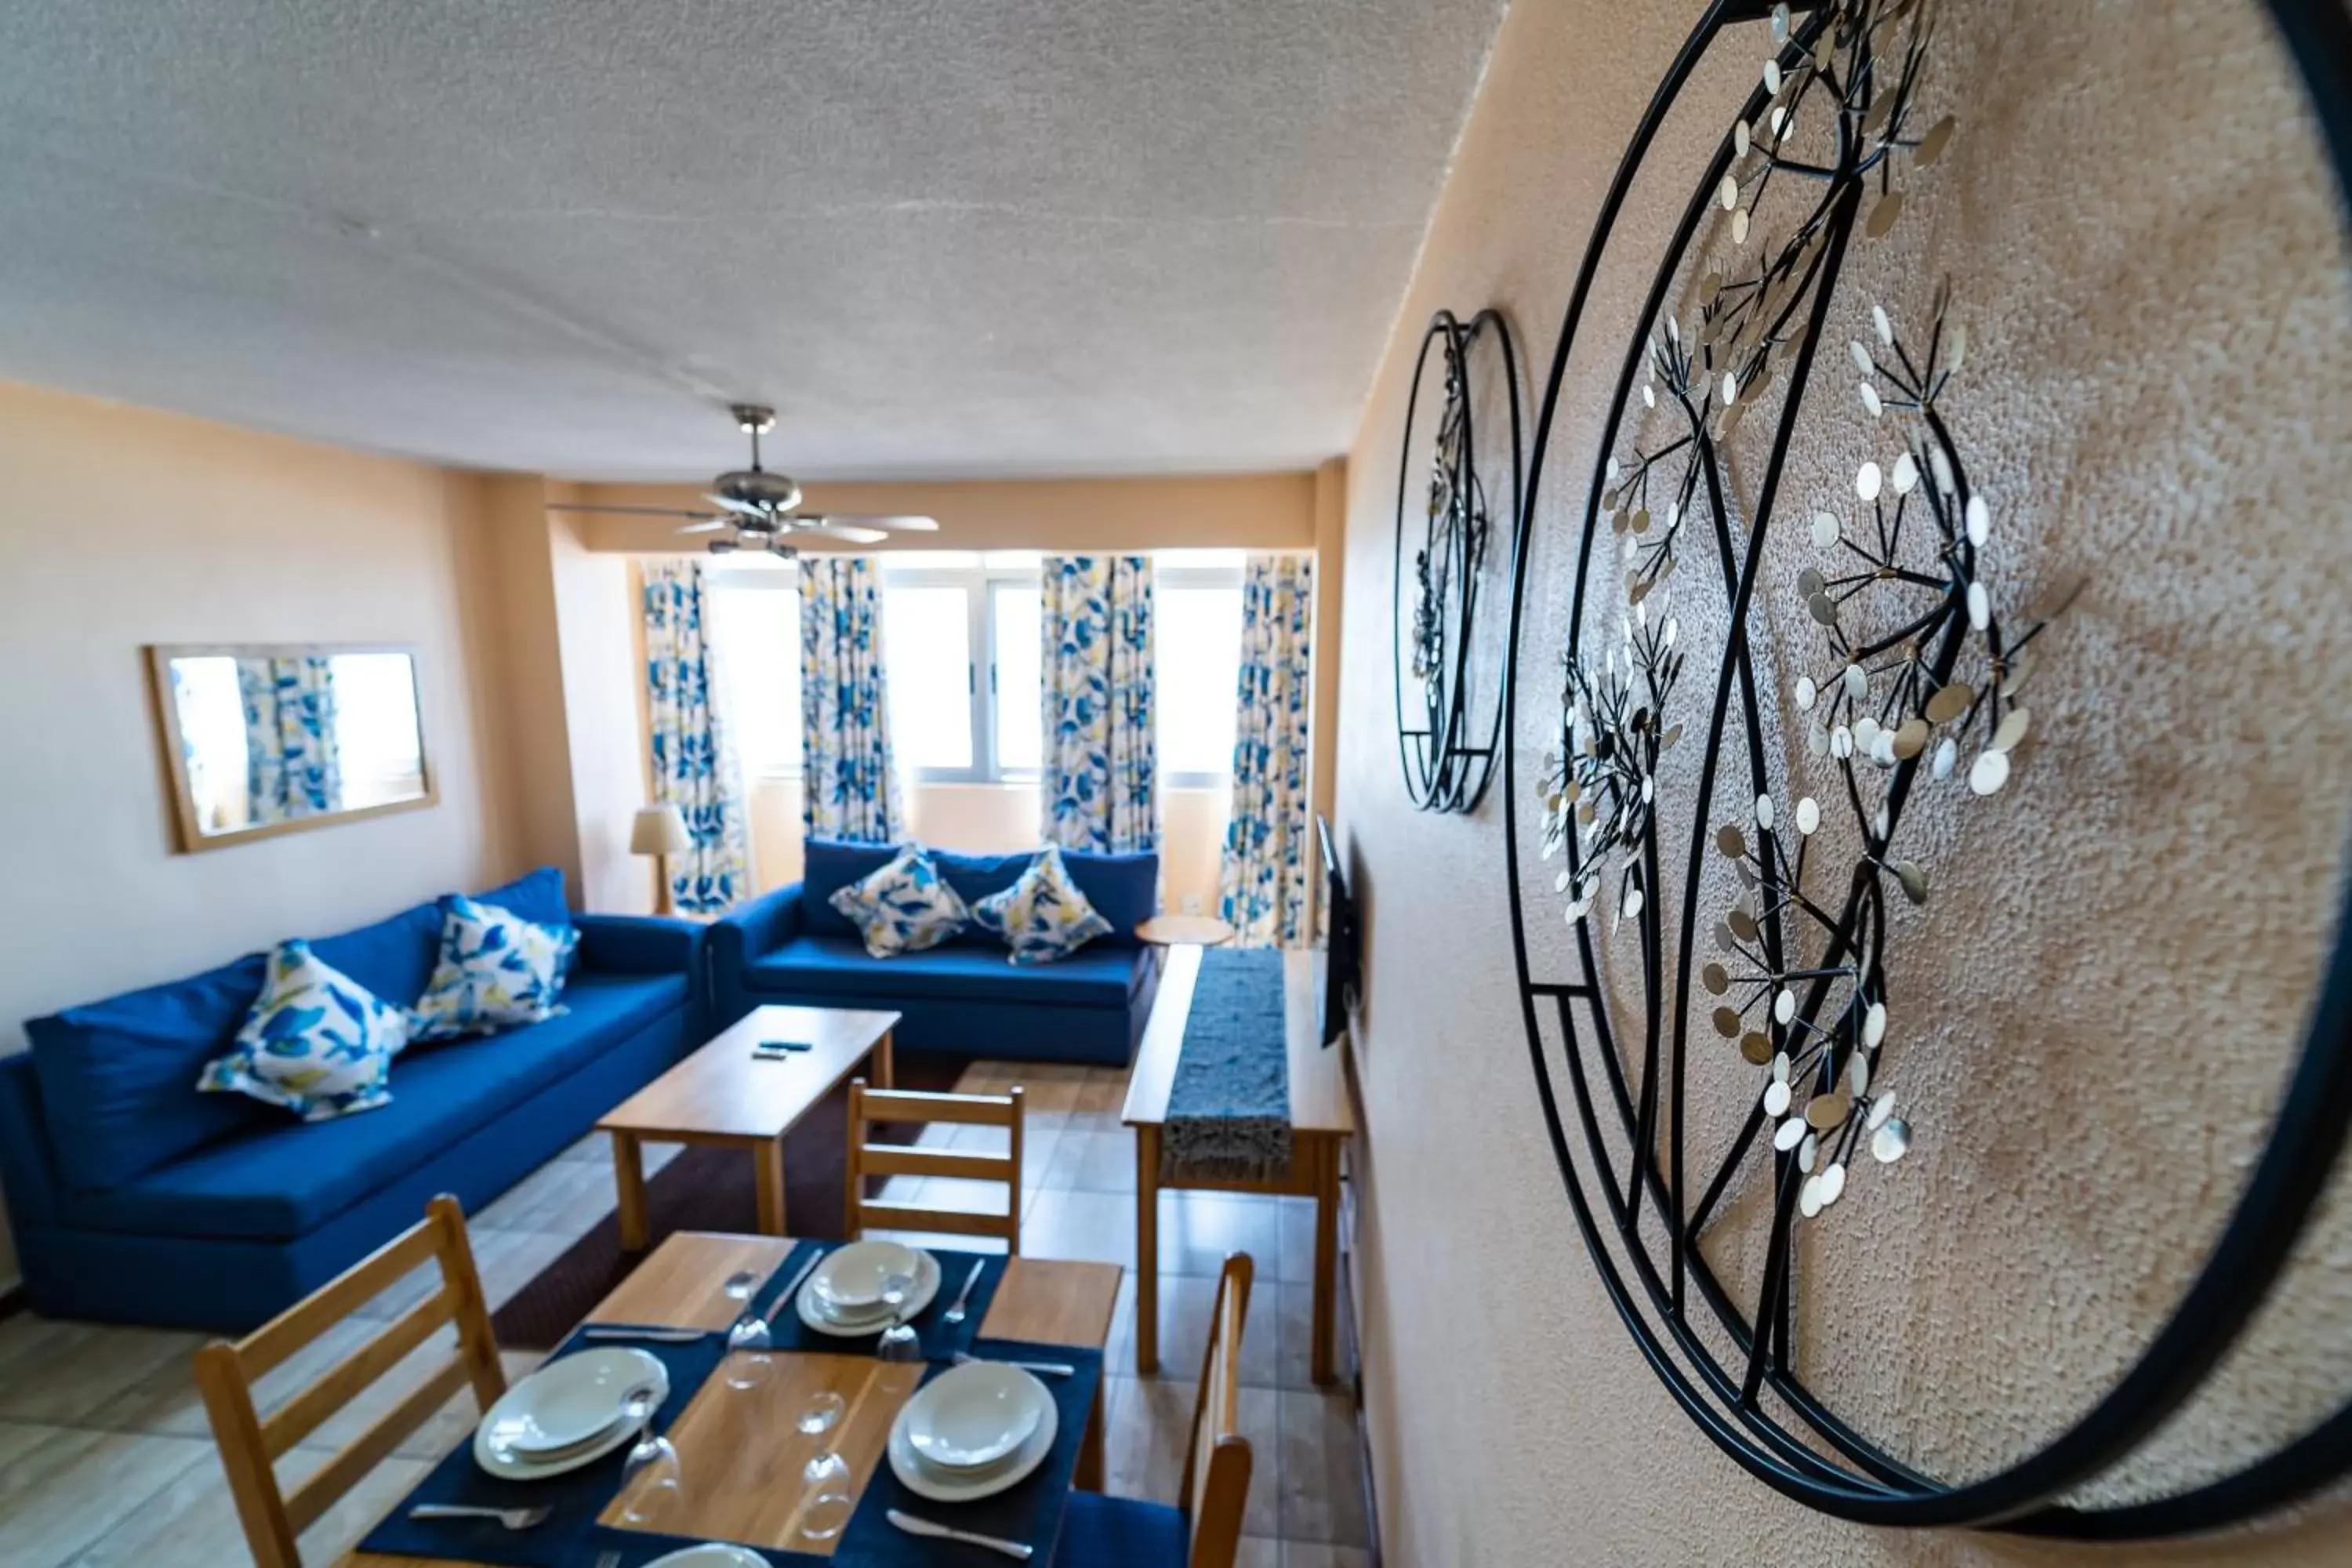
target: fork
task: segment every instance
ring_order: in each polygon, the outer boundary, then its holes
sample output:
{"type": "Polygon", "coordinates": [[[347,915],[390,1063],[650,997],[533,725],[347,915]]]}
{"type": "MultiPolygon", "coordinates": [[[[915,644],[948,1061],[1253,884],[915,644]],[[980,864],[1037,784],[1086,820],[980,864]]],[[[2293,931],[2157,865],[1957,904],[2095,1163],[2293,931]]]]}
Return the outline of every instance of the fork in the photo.
{"type": "Polygon", "coordinates": [[[551,1514],[551,1508],[544,1506],[505,1510],[478,1506],[436,1504],[419,1504],[409,1510],[407,1518],[416,1521],[481,1518],[496,1519],[509,1531],[526,1531],[543,1523],[551,1514]]]}

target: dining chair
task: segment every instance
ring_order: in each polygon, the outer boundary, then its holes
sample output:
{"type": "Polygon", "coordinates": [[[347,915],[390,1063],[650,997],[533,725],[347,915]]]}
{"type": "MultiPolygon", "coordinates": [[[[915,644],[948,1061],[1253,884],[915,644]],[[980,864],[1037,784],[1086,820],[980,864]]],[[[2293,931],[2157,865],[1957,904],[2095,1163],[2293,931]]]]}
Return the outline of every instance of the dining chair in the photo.
{"type": "Polygon", "coordinates": [[[1024,1143],[1024,1091],[1018,1085],[1001,1094],[968,1094],[868,1089],[862,1078],[851,1080],[848,1101],[845,1222],[851,1240],[871,1228],[1003,1237],[1013,1256],[1020,1252],[1024,1143]],[[1002,1214],[873,1201],[866,1195],[866,1178],[896,1176],[951,1178],[1005,1184],[1009,1195],[1002,1214]],[[956,1123],[1007,1128],[1007,1149],[1003,1152],[869,1142],[869,1129],[876,1124],[956,1123]]]}
{"type": "Polygon", "coordinates": [[[298,1537],[424,1422],[468,1385],[484,1410],[506,1392],[505,1379],[459,1203],[446,1194],[430,1200],[425,1219],[241,1341],[215,1341],[195,1352],[194,1373],[256,1568],[301,1568],[298,1537]],[[431,1258],[439,1261],[440,1288],[262,1418],[254,1405],[253,1384],[365,1302],[431,1258]],[[337,1453],[289,1495],[280,1489],[274,1463],[386,1373],[451,1322],[457,1331],[455,1356],[337,1453]]]}
{"type": "Polygon", "coordinates": [[[1219,1277],[1176,1506],[1084,1491],[1070,1493],[1051,1568],[1233,1568],[1237,1554],[1254,1462],[1252,1446],[1239,1432],[1240,1369],[1244,1328],[1254,1276],[1254,1260],[1244,1252],[1228,1256],[1219,1277]]]}

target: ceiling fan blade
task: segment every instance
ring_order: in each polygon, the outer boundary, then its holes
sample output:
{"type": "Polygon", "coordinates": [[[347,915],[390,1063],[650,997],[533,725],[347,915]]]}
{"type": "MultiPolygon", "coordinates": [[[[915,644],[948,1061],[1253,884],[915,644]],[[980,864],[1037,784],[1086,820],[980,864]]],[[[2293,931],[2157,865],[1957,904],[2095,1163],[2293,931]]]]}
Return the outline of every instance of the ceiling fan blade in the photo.
{"type": "Polygon", "coordinates": [[[547,503],[545,510],[600,513],[699,519],[706,516],[705,512],[678,508],[629,505],[615,505],[587,503],[547,503]]]}
{"type": "Polygon", "coordinates": [[[681,534],[696,534],[712,532],[733,526],[732,519],[724,517],[706,517],[679,528],[676,531],[681,534]]]}
{"type": "Polygon", "coordinates": [[[824,515],[824,520],[828,522],[862,528],[881,530],[887,532],[936,532],[940,529],[938,521],[932,517],[915,515],[887,515],[829,513],[824,515]]]}
{"type": "Polygon", "coordinates": [[[860,526],[827,518],[797,520],[798,525],[791,531],[797,535],[813,535],[852,543],[872,543],[883,542],[889,538],[888,532],[881,529],[860,526]]]}

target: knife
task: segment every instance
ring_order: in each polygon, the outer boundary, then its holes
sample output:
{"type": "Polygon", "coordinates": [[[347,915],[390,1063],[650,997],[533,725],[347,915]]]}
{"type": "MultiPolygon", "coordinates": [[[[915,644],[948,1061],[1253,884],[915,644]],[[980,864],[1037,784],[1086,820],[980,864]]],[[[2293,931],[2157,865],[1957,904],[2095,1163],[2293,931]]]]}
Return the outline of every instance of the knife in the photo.
{"type": "Polygon", "coordinates": [[[679,1344],[696,1342],[711,1331],[688,1328],[664,1328],[656,1327],[636,1328],[614,1325],[606,1326],[590,1325],[582,1330],[582,1338],[594,1340],[625,1340],[679,1344]]]}
{"type": "Polygon", "coordinates": [[[885,1515],[890,1523],[907,1533],[959,1542],[996,1552],[1018,1561],[1029,1561],[1034,1554],[1034,1548],[1028,1544],[955,1529],[917,1517],[897,1509],[889,1509],[885,1515]]]}
{"type": "Polygon", "coordinates": [[[766,1321],[772,1324],[777,1315],[794,1297],[799,1289],[826,1254],[821,1249],[810,1257],[772,1304],[766,1314],[766,1321]]]}

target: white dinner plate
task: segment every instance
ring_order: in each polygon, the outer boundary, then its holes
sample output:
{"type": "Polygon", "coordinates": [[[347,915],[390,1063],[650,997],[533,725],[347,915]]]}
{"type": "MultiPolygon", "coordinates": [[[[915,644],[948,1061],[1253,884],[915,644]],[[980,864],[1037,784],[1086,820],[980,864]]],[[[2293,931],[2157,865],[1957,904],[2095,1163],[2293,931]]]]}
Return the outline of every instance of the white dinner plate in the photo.
{"type": "Polygon", "coordinates": [[[707,1542],[667,1554],[646,1564],[645,1568],[773,1568],[768,1559],[747,1548],[729,1543],[707,1542]]]}
{"type": "Polygon", "coordinates": [[[998,1363],[977,1361],[954,1367],[923,1386],[906,1405],[909,1444],[932,1471],[964,1479],[1005,1459],[1032,1435],[1053,1399],[1035,1377],[1022,1369],[998,1363]]]}
{"type": "Polygon", "coordinates": [[[919,1250],[893,1240],[875,1240],[848,1243],[827,1255],[807,1282],[829,1309],[844,1319],[881,1310],[884,1286],[893,1272],[913,1272],[918,1266],[919,1250]]]}
{"type": "Polygon", "coordinates": [[[957,1477],[928,1468],[915,1451],[908,1437],[908,1406],[902,1406],[889,1431],[886,1452],[893,1473],[907,1488],[927,1500],[943,1503],[974,1501],[1011,1489],[1032,1474],[1051,1452],[1058,1429],[1058,1411],[1049,1396],[1036,1426],[1006,1464],[970,1477],[957,1477]]]}
{"type": "MultiPolygon", "coordinates": [[[[887,1325],[890,1315],[887,1309],[865,1318],[842,1322],[829,1316],[807,1284],[797,1294],[795,1306],[802,1321],[814,1331],[836,1337],[857,1337],[877,1333],[887,1325]]],[[[915,1249],[917,1263],[914,1288],[903,1308],[904,1316],[911,1321],[928,1306],[939,1290],[942,1273],[935,1258],[926,1250],[915,1249]]]]}
{"type": "Polygon", "coordinates": [[[573,1448],[546,1456],[528,1456],[508,1446],[510,1433],[529,1430],[541,1407],[569,1411],[597,1399],[607,1399],[606,1411],[616,1417],[628,1391],[649,1386],[655,1409],[667,1396],[670,1386],[665,1363],[646,1351],[626,1347],[604,1347],[558,1358],[512,1385],[477,1425],[473,1447],[477,1461],[488,1472],[504,1479],[528,1480],[564,1474],[595,1461],[635,1438],[638,1424],[615,1419],[603,1436],[573,1448]]]}

